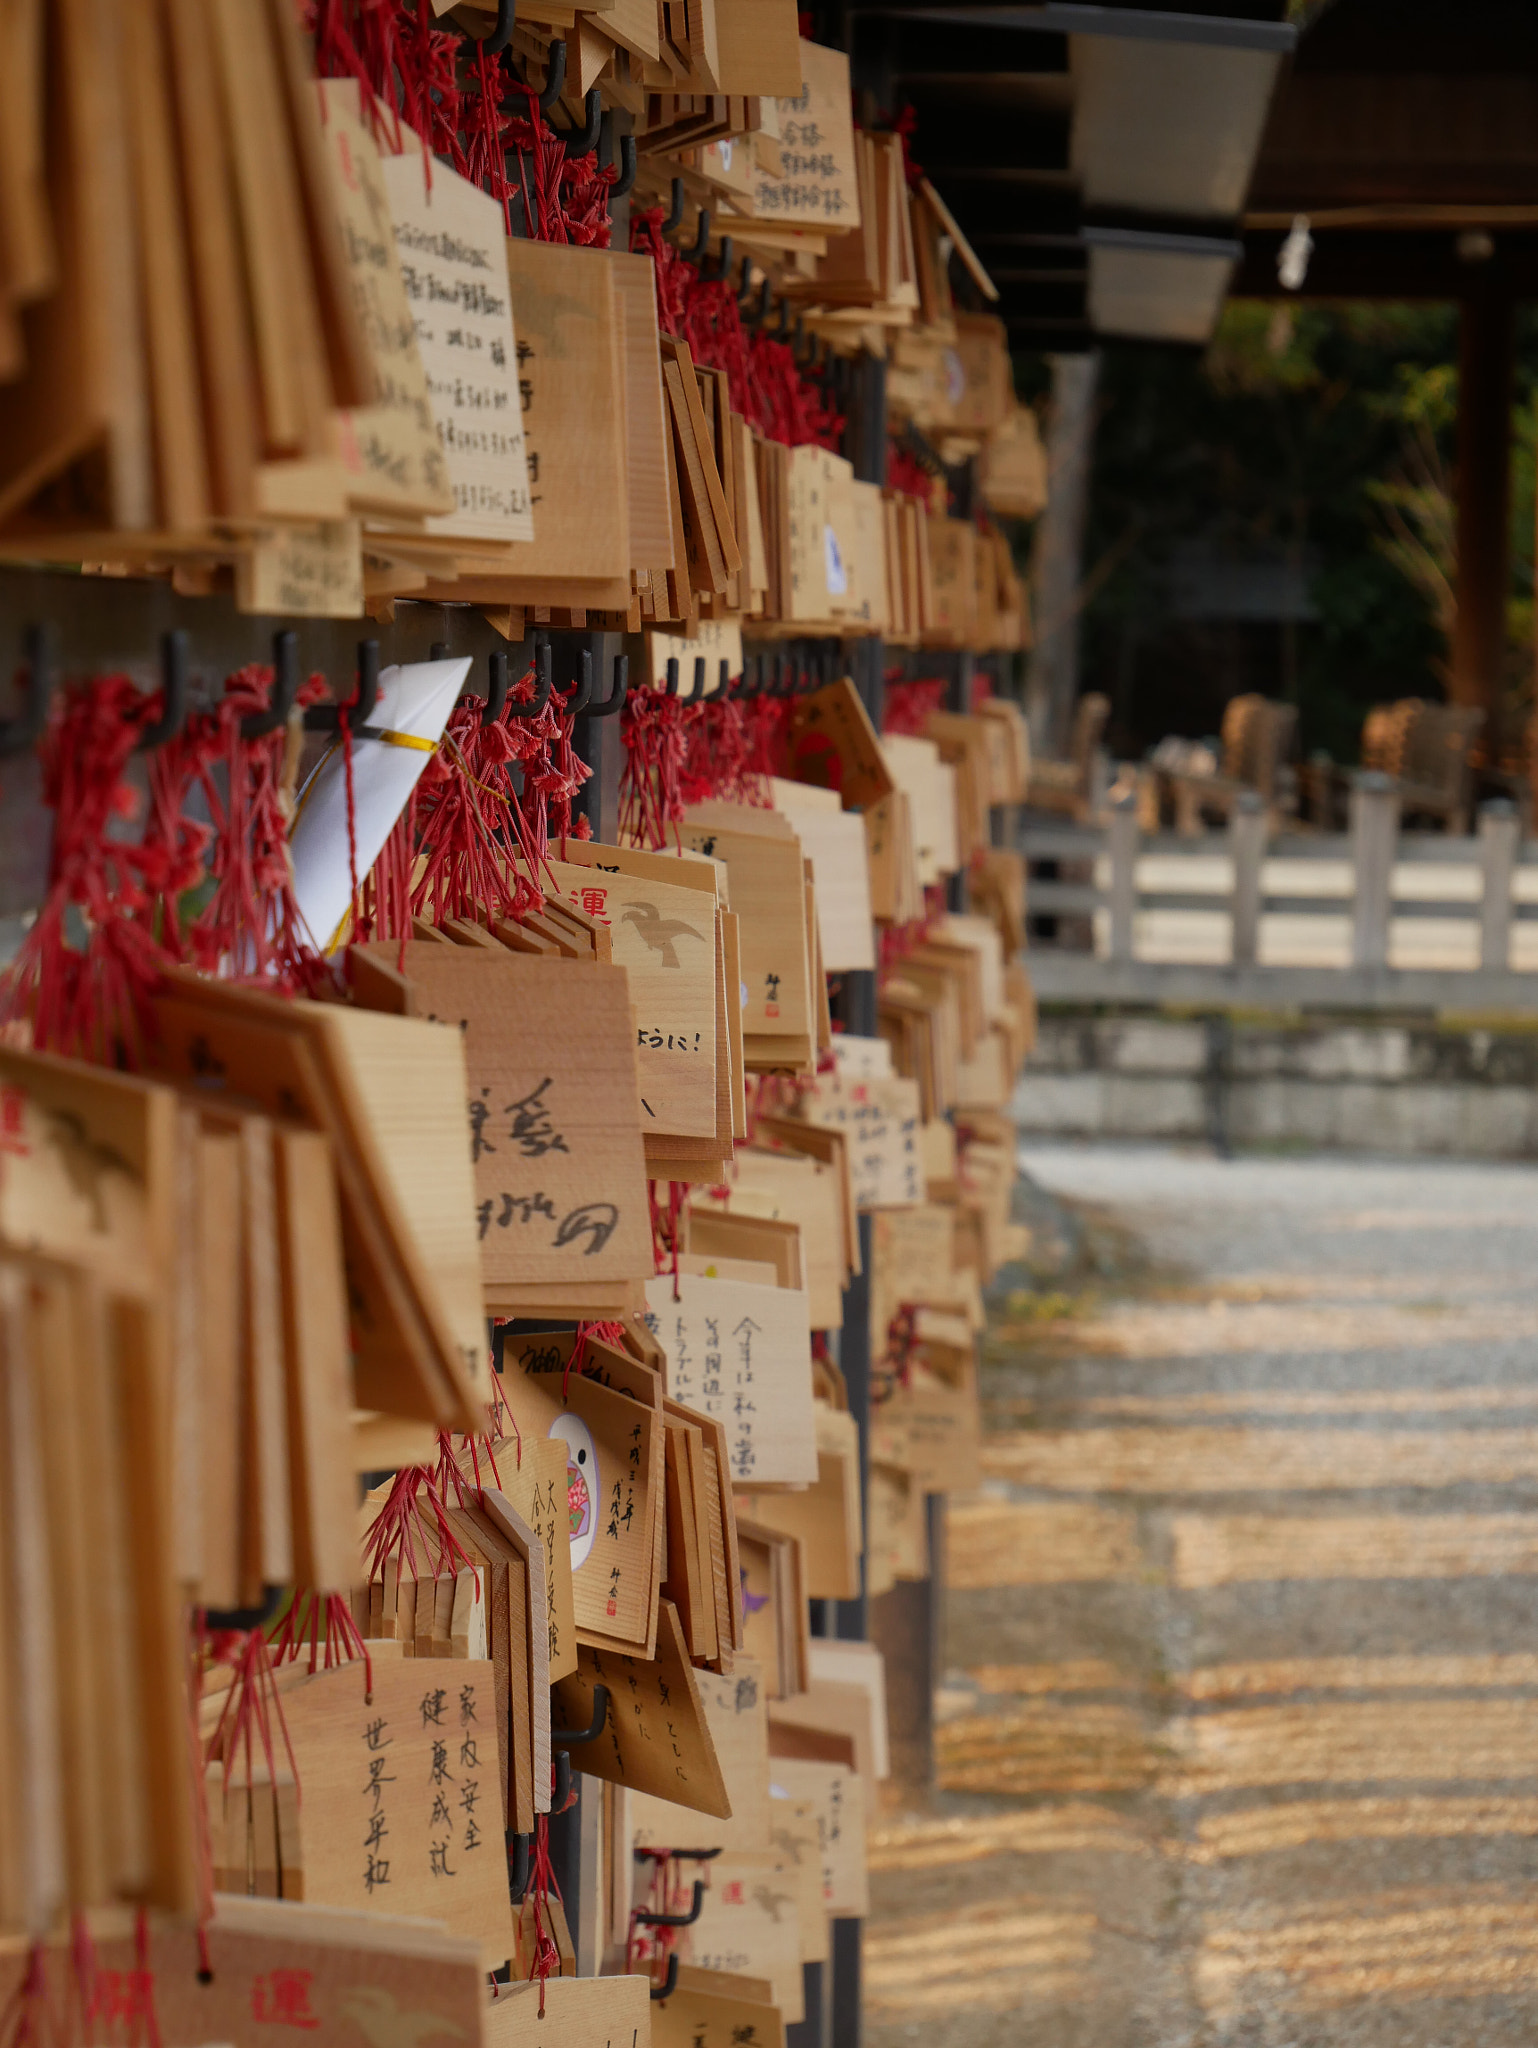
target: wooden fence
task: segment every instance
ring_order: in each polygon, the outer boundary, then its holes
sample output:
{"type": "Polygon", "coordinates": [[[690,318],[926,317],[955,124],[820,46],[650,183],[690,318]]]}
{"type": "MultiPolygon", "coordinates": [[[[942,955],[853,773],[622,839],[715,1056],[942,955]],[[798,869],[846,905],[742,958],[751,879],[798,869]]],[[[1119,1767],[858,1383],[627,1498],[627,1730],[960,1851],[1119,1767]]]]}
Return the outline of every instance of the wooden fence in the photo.
{"type": "Polygon", "coordinates": [[[1104,912],[1099,952],[1071,951],[1033,934],[1032,969],[1040,994],[1190,1000],[1255,996],[1303,1002],[1390,1003],[1538,1008],[1538,973],[1514,973],[1510,965],[1514,924],[1538,916],[1538,901],[1519,901],[1514,885],[1521,867],[1538,867],[1538,841],[1523,840],[1519,814],[1510,803],[1492,802],[1480,811],[1477,834],[1465,837],[1401,831],[1398,794],[1387,776],[1363,772],[1354,786],[1347,834],[1269,833],[1268,815],[1257,797],[1241,798],[1225,832],[1198,838],[1140,833],[1132,795],[1110,802],[1099,825],[1024,820],[1018,842],[1031,864],[1085,865],[1097,881],[1031,876],[1027,900],[1030,916],[1080,919],[1104,912]],[[1226,963],[1141,959],[1136,944],[1140,911],[1226,911],[1230,930],[1226,963]],[[1260,920],[1268,913],[1349,919],[1350,964],[1337,967],[1259,965],[1260,920]],[[1395,919],[1448,918],[1477,923],[1477,968],[1391,968],[1389,935],[1395,919]],[[1225,853],[1232,869],[1228,891],[1139,888],[1138,865],[1144,855],[1208,858],[1225,853]],[[1298,896],[1266,891],[1263,870],[1268,861],[1333,862],[1347,868],[1347,886],[1298,896]],[[1477,895],[1416,895],[1395,871],[1416,864],[1474,866],[1479,876],[1477,895]]]}

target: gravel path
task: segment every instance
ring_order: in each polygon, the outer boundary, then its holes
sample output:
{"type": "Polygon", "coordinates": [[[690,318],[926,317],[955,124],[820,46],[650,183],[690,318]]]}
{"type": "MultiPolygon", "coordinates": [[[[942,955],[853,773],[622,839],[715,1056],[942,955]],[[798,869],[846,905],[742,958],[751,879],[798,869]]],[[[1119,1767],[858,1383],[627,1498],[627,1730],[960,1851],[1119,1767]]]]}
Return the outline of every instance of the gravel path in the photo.
{"type": "Polygon", "coordinates": [[[931,1812],[889,1819],[876,1834],[867,1966],[870,2047],[1014,2048],[1528,2048],[1538,2028],[1538,1169],[1504,1166],[1209,1158],[1157,1149],[1026,1147],[1024,1168],[1053,1193],[1102,1212],[1141,1243],[1156,1276],[1135,1298],[1108,1298],[1080,1316],[994,1332],[984,1384],[990,1430],[978,1494],[951,1504],[940,1787],[931,1812]]]}

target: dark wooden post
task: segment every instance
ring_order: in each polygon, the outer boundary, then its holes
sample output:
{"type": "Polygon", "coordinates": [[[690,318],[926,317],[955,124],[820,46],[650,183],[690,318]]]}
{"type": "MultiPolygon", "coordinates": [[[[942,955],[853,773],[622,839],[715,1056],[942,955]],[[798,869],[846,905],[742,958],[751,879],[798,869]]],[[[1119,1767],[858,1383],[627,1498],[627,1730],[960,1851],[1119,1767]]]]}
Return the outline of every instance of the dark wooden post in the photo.
{"type": "Polygon", "coordinates": [[[1456,607],[1451,666],[1451,697],[1455,703],[1485,708],[1489,715],[1488,742],[1497,738],[1505,641],[1505,613],[1509,580],[1510,441],[1514,380],[1514,312],[1512,299],[1499,278],[1485,276],[1463,300],[1461,309],[1456,496],[1457,540],[1456,607]]]}

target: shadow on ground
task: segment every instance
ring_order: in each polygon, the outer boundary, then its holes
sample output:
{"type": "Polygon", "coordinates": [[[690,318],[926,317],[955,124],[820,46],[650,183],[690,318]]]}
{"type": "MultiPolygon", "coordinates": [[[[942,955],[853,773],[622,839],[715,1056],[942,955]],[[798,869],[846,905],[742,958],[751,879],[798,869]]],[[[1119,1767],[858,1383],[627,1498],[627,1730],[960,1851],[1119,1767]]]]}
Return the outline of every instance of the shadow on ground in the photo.
{"type": "Polygon", "coordinates": [[[1527,1168],[1203,1158],[1169,1151],[1035,1149],[1017,1203],[1031,1255],[993,1288],[983,1375],[988,1433],[979,1492],[949,1508],[945,1656],[934,1795],[903,1794],[875,1832],[866,1964],[871,2048],[1003,2048],[1026,2040],[1047,2048],[1497,2048],[1531,2042],[1538,1998],[1538,1446],[1538,1173],[1527,1168]]]}

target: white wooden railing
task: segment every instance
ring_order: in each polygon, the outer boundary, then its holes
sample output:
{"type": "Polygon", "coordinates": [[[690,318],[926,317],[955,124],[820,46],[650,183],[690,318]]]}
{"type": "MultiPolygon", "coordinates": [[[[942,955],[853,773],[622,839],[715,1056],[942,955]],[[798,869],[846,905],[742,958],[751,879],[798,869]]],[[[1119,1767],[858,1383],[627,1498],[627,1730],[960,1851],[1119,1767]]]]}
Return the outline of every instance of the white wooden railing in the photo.
{"type": "Polygon", "coordinates": [[[1259,798],[1241,797],[1225,831],[1198,838],[1140,832],[1132,794],[1111,800],[1098,823],[1082,825],[1025,818],[1018,843],[1033,867],[1027,895],[1029,915],[1092,921],[1096,947],[1072,951],[1034,934],[1032,964],[1040,992],[1141,996],[1186,992],[1234,993],[1239,983],[1269,999],[1483,1003],[1538,1009],[1538,972],[1513,971],[1513,936],[1519,921],[1538,919],[1538,873],[1538,840],[1524,840],[1516,807],[1493,801],[1480,812],[1477,833],[1467,837],[1401,832],[1397,792],[1386,776],[1365,772],[1355,779],[1347,834],[1273,833],[1259,798]],[[1349,947],[1334,966],[1278,958],[1275,944],[1262,948],[1262,919],[1332,919],[1349,930],[1349,947]],[[1453,950],[1465,965],[1395,966],[1390,955],[1395,926],[1420,919],[1458,919],[1467,929],[1453,950]],[[1167,935],[1180,921],[1166,916],[1164,943],[1151,948],[1145,935],[1160,913],[1226,913],[1227,953],[1212,957],[1212,916],[1203,922],[1203,940],[1185,953],[1167,935]],[[1335,864],[1343,876],[1299,894],[1266,887],[1267,869],[1298,862],[1335,864]],[[1042,863],[1082,868],[1092,879],[1042,877],[1042,863]],[[1429,869],[1464,869],[1458,888],[1445,894],[1447,878],[1429,869]],[[1143,886],[1139,869],[1158,869],[1166,886],[1143,886]],[[1181,887],[1180,864],[1190,864],[1190,887],[1181,887]],[[1428,869],[1417,895],[1414,868],[1428,869]]]}

